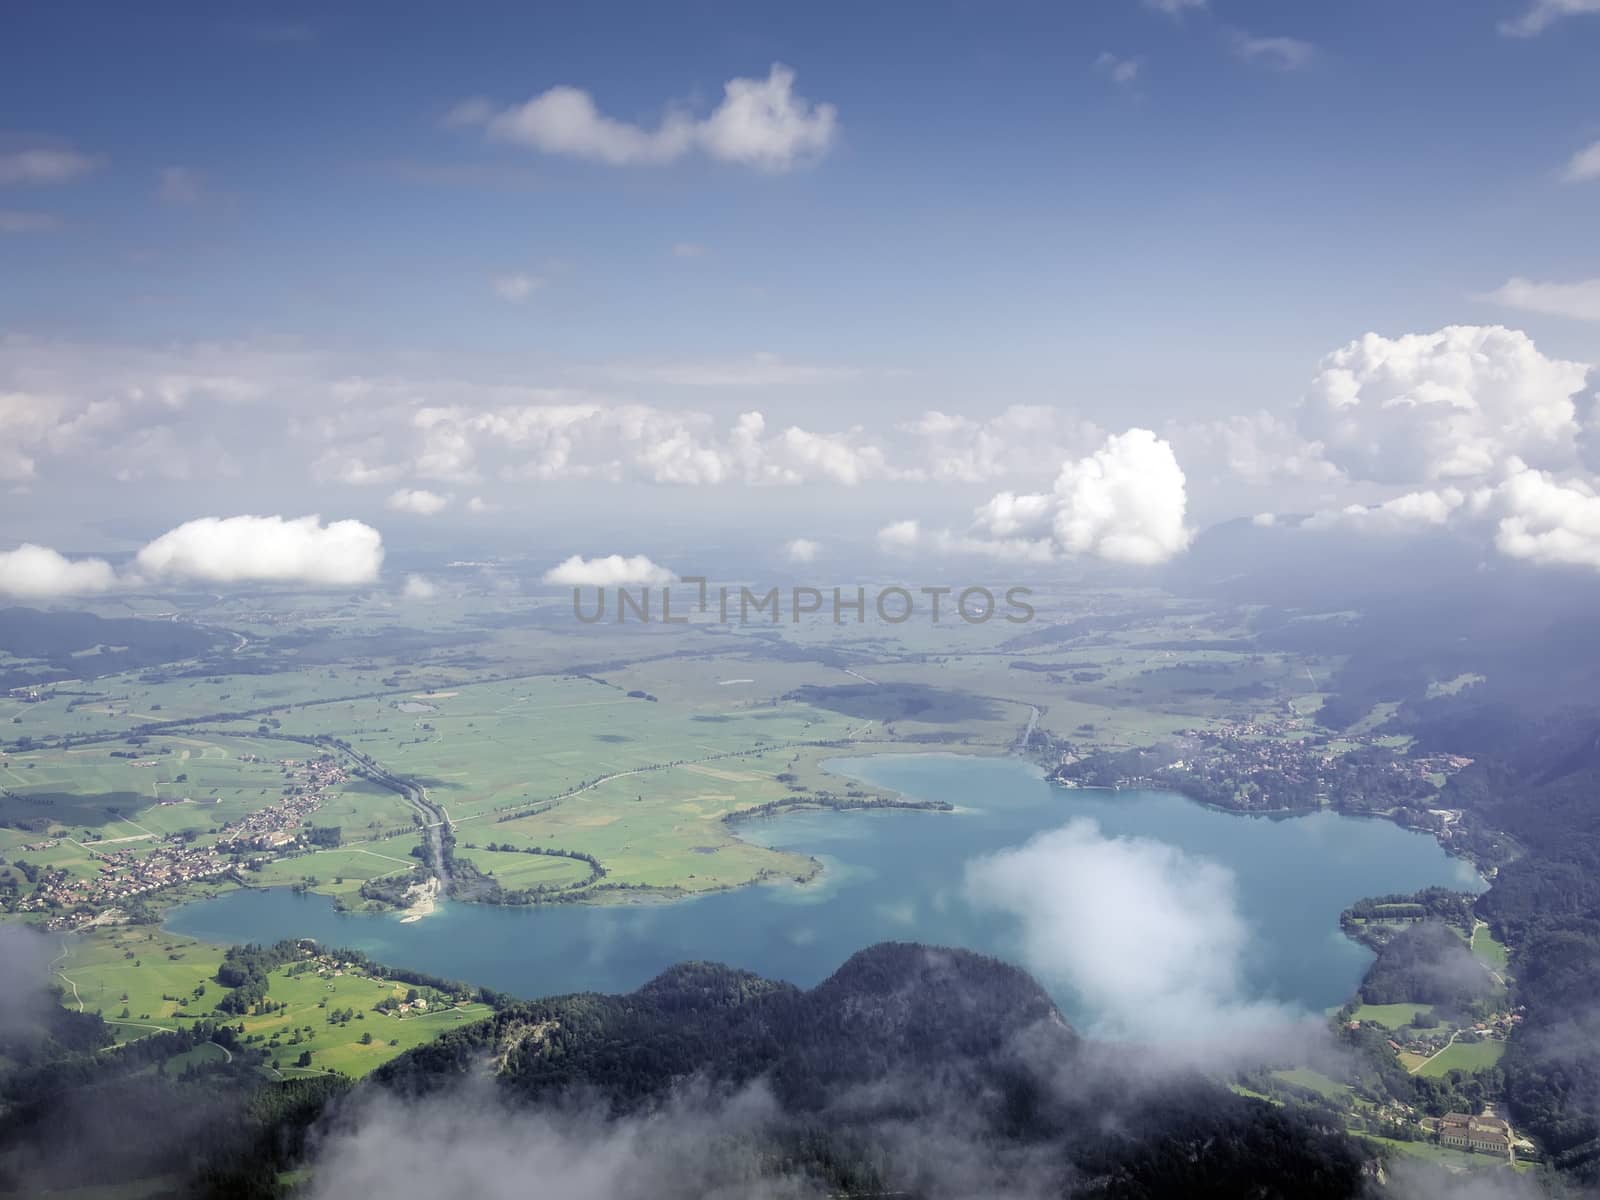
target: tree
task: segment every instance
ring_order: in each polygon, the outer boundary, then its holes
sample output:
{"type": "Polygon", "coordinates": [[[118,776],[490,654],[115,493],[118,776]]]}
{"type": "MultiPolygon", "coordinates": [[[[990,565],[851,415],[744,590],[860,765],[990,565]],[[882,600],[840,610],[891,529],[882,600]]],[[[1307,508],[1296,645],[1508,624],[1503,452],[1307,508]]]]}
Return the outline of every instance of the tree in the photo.
{"type": "Polygon", "coordinates": [[[302,1068],[306,1068],[310,1067],[312,1059],[312,1052],[308,1049],[302,1051],[296,1061],[296,1066],[302,1068]]]}

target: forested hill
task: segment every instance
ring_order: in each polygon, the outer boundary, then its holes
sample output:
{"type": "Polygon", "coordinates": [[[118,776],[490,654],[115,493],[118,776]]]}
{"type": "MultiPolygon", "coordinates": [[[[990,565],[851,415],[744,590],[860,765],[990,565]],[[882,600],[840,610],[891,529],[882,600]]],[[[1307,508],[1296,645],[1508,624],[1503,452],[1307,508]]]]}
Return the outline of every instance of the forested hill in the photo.
{"type": "Polygon", "coordinates": [[[62,679],[91,678],[173,662],[203,654],[227,639],[225,635],[189,622],[134,618],[105,618],[86,612],[49,612],[23,607],[0,608],[0,652],[16,660],[0,668],[0,691],[62,679]]]}
{"type": "Polygon", "coordinates": [[[630,996],[576,995],[510,1006],[491,1019],[403,1055],[374,1076],[375,1086],[431,1105],[471,1079],[495,1078],[512,1123],[538,1105],[560,1104],[576,1095],[597,1097],[615,1119],[669,1109],[689,1080],[725,1097],[756,1081],[769,1090],[777,1110],[756,1135],[760,1159],[806,1175],[828,1192],[851,1194],[891,1190],[912,1196],[938,1189],[927,1152],[905,1150],[908,1128],[977,1164],[1028,1163],[1028,1181],[1007,1194],[1076,1194],[1106,1196],[1354,1196],[1361,1192],[1363,1156],[1331,1126],[1233,1093],[1199,1077],[1165,1076],[1158,1085],[1134,1082],[1125,1062],[1094,1050],[1070,1029],[1040,986],[1015,967],[969,952],[895,943],[865,949],[809,992],[709,963],[678,965],[630,996]]]}
{"type": "Polygon", "coordinates": [[[599,1088],[623,1111],[664,1093],[680,1077],[701,1072],[734,1083],[769,1075],[786,1104],[816,1105],[829,1090],[910,1067],[969,1072],[992,1067],[1019,1031],[1039,1027],[1042,1048],[1069,1055],[1078,1041],[1044,991],[1024,971],[970,952],[888,942],[857,953],[827,980],[808,992],[714,963],[680,963],[629,996],[582,994],[512,1005],[484,1024],[453,1032],[392,1062],[378,1075],[381,1081],[405,1089],[438,1087],[453,1077],[492,1070],[509,1090],[532,1097],[582,1085],[599,1088]]]}

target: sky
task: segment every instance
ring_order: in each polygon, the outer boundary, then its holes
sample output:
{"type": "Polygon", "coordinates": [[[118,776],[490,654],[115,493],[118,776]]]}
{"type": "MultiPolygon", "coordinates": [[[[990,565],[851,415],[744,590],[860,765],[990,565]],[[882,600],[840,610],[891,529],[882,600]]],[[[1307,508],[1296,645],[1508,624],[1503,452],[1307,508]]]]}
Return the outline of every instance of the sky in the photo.
{"type": "Polygon", "coordinates": [[[1570,571],[1600,568],[1600,509],[1590,463],[1600,337],[1599,0],[1079,0],[1073,3],[429,5],[18,4],[8,9],[0,132],[0,594],[50,597],[137,583],[82,556],[128,556],[201,519],[278,518],[277,524],[201,526],[139,560],[176,579],[344,579],[317,557],[377,534],[373,578],[388,551],[470,545],[504,553],[664,558],[738,539],[806,563],[847,545],[892,560],[962,557],[1045,564],[1085,558],[1143,567],[1181,556],[1205,526],[1234,518],[1389,535],[1450,527],[1482,539],[1485,555],[1570,571]],[[249,533],[257,562],[219,564],[202,552],[249,533]]]}

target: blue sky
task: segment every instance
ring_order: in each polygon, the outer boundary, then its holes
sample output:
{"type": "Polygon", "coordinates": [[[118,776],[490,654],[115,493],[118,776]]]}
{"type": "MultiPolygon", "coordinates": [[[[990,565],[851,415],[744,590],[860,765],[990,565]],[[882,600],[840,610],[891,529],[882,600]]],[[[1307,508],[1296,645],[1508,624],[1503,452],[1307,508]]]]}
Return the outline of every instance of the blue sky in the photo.
{"type": "MultiPolygon", "coordinates": [[[[58,427],[98,399],[116,401],[122,442],[150,423],[132,412],[163,378],[229,375],[236,386],[186,391],[146,454],[191,455],[199,465],[130,470],[118,511],[179,516],[163,483],[192,481],[226,458],[241,501],[262,512],[287,505],[245,460],[280,440],[284,463],[313,457],[296,403],[328,413],[307,387],[384,376],[401,425],[417,407],[508,403],[506,396],[464,397],[441,379],[702,414],[724,428],[741,411],[878,446],[929,409],[981,423],[1020,403],[1108,433],[1274,412],[1290,423],[1324,356],[1371,330],[1393,339],[1456,325],[1510,324],[1554,361],[1600,361],[1600,168],[1579,171],[1576,156],[1600,142],[1600,5],[1590,0],[1081,0],[1077,3],[732,5],[347,4],[324,6],[30,4],[8,10],[0,135],[0,390],[30,398],[28,468],[13,466],[16,541],[73,509],[81,530],[94,505],[60,490],[106,449],[58,427]],[[704,131],[679,150],[649,141],[669,111],[706,122],[730,80],[766,81],[775,62],[795,72],[785,102],[814,138],[763,162],[716,147],[704,131]],[[579,89],[654,161],[612,162],[506,130],[513,108],[562,86],[579,89]],[[773,366],[731,386],[714,365],[773,366]],[[1518,278],[1517,306],[1488,296],[1518,278]]],[[[1384,497],[1339,466],[1350,495],[1329,493],[1326,474],[1259,500],[1171,433],[1203,518],[1384,497]]],[[[898,503],[906,512],[969,509],[1002,482],[1027,491],[1056,473],[1020,458],[1016,481],[987,467],[962,491],[898,503]]],[[[429,475],[393,462],[381,483],[452,489],[453,511],[517,466],[429,475]]],[[[382,495],[328,490],[317,477],[288,493],[363,516],[382,495]]],[[[380,451],[377,425],[320,435],[380,451]]],[[[480,505],[516,511],[521,484],[480,505]]],[[[1098,444],[1061,438],[1066,461],[1098,444]]]]}

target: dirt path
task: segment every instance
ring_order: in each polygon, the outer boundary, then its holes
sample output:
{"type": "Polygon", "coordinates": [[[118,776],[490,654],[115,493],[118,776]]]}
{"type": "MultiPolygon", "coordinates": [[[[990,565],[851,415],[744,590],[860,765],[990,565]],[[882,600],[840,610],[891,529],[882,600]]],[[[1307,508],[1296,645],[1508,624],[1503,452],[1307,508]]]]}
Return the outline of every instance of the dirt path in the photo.
{"type": "Polygon", "coordinates": [[[1454,1030],[1444,1046],[1415,1067],[1411,1069],[1409,1073],[1414,1075],[1421,1071],[1425,1066],[1447,1050],[1454,1042],[1461,1031],[1454,1030]]]}

